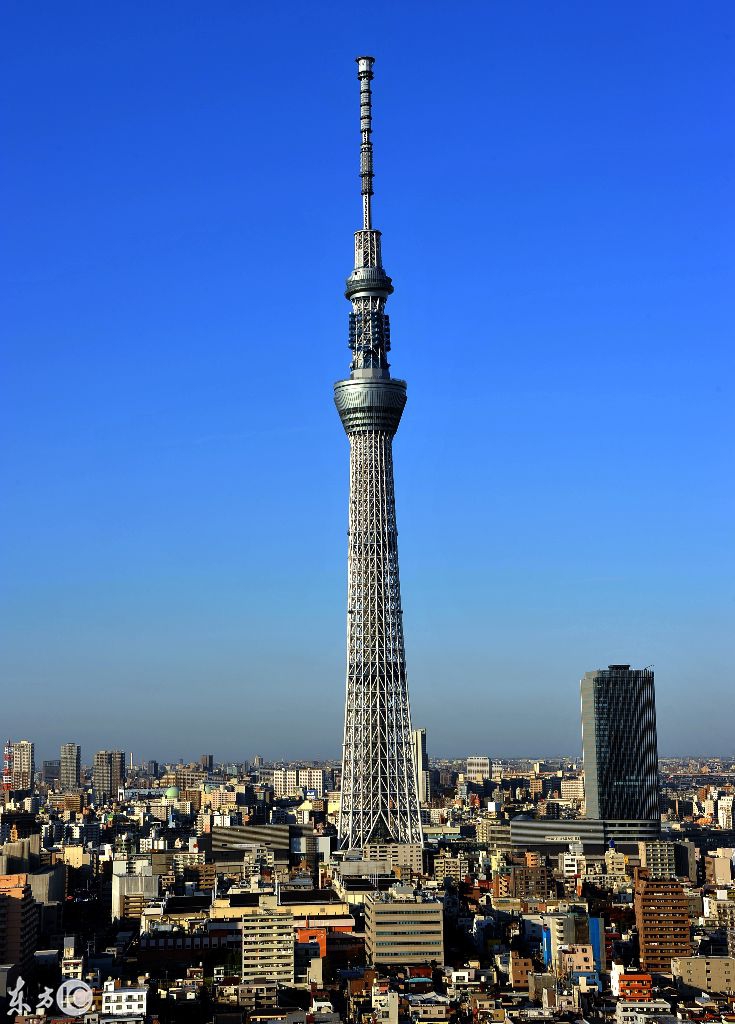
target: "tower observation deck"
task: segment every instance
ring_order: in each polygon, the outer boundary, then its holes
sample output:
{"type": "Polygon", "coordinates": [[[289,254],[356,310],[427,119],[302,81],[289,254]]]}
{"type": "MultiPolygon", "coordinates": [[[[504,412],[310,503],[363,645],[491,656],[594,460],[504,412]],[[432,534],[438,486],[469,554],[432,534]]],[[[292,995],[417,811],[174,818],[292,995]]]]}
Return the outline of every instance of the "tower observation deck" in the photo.
{"type": "Polygon", "coordinates": [[[350,478],[348,555],[347,668],[341,803],[339,829],[341,847],[358,848],[369,842],[421,843],[422,832],[414,766],[399,579],[392,445],[406,401],[406,382],[391,377],[387,357],[390,347],[390,324],[384,306],[394,286],[382,266],[381,233],[372,227],[373,166],[371,86],[374,58],[357,57],[360,86],[362,228],[355,233],[355,266],[347,281],[346,296],[353,306],[349,317],[350,377],[334,384],[335,402],[350,444],[350,478]]]}

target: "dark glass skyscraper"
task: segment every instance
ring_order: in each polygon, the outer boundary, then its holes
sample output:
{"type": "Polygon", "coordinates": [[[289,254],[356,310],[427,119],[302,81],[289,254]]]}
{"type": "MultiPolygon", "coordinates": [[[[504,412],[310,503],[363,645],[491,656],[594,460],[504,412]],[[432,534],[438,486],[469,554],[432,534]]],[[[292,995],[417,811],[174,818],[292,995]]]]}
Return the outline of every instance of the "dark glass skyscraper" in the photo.
{"type": "Polygon", "coordinates": [[[631,669],[629,665],[610,665],[608,668],[587,672],[581,681],[581,699],[586,812],[588,818],[607,820],[627,820],[652,821],[660,819],[656,720],[653,671],[649,669],[631,669]]]}

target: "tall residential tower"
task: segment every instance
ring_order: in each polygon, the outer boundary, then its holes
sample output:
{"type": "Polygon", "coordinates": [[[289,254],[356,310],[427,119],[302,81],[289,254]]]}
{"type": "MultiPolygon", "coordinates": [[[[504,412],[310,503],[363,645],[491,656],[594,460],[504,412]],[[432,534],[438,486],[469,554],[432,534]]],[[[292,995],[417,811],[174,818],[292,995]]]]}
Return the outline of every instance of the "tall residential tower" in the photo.
{"type": "Polygon", "coordinates": [[[69,742],[61,745],[60,750],[60,783],[62,791],[68,791],[76,789],[80,786],[81,758],[81,749],[79,745],[75,743],[69,742]]]}
{"type": "Polygon", "coordinates": [[[35,746],[32,741],[20,740],[12,744],[12,789],[18,791],[32,791],[34,786],[35,766],[35,746]]]}
{"type": "Polygon", "coordinates": [[[96,804],[103,804],[117,799],[119,789],[125,782],[125,754],[121,751],[98,751],[94,756],[93,769],[93,799],[96,804]]]}
{"type": "Polygon", "coordinates": [[[422,841],[406,674],[399,578],[392,445],[406,400],[406,384],[389,374],[390,327],[384,304],[394,288],[381,263],[381,233],[373,228],[371,205],[373,174],[371,88],[373,57],[357,58],[360,85],[362,228],[355,233],[355,268],[347,280],[346,296],[353,305],[349,320],[349,346],[352,352],[349,379],[335,383],[335,402],[350,443],[350,482],[348,552],[348,648],[341,804],[339,832],[343,848],[357,848],[373,842],[417,843],[422,841]]]}

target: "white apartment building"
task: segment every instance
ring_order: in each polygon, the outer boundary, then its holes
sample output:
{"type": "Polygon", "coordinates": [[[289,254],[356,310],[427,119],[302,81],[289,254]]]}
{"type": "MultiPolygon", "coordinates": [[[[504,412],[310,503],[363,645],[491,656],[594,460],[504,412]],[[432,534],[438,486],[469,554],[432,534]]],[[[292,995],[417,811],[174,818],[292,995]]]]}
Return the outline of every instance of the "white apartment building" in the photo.
{"type": "Polygon", "coordinates": [[[109,980],[104,982],[102,997],[102,1015],[126,1017],[146,1017],[147,988],[125,988],[120,985],[119,981],[109,980]]]}
{"type": "Polygon", "coordinates": [[[269,987],[269,994],[275,996],[279,985],[294,985],[295,958],[293,913],[289,910],[276,906],[274,901],[273,907],[259,907],[252,913],[244,913],[242,917],[242,984],[265,982],[269,987]]]}
{"type": "Polygon", "coordinates": [[[672,1006],[664,1000],[659,999],[648,1001],[629,1001],[620,1000],[617,1004],[615,1014],[616,1024],[638,1024],[639,1016],[664,1015],[670,1015],[672,1006]]]}
{"type": "Polygon", "coordinates": [[[313,792],[317,798],[322,798],[332,787],[332,773],[327,769],[297,766],[293,767],[275,769],[273,773],[273,785],[275,798],[282,798],[298,796],[303,792],[313,792]]]}
{"type": "Polygon", "coordinates": [[[298,780],[298,768],[280,768],[273,771],[273,782],[274,794],[276,798],[288,797],[297,795],[299,787],[298,780]]]}
{"type": "Polygon", "coordinates": [[[579,854],[567,851],[560,853],[558,857],[558,868],[564,878],[571,879],[584,874],[586,866],[586,858],[579,854]]]}
{"type": "Polygon", "coordinates": [[[305,792],[313,792],[317,798],[323,798],[326,793],[332,788],[333,782],[332,772],[326,769],[318,768],[299,768],[299,785],[305,792]]]}
{"type": "Polygon", "coordinates": [[[27,740],[20,740],[12,744],[12,754],[11,785],[13,790],[29,790],[33,789],[35,769],[34,743],[27,740]]]}
{"type": "Polygon", "coordinates": [[[731,795],[725,795],[718,798],[717,808],[718,824],[720,828],[729,830],[733,829],[733,802],[735,798],[731,795]]]}

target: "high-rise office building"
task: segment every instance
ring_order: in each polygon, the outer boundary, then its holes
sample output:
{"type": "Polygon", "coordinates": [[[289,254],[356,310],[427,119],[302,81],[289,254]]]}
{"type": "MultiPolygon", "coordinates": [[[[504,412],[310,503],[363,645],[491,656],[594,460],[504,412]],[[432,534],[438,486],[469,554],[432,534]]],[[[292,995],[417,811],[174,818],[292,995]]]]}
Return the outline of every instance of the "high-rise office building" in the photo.
{"type": "Polygon", "coordinates": [[[392,444],[406,401],[406,383],[391,377],[389,370],[390,327],[384,304],[394,288],[381,263],[381,233],[373,228],[371,205],[373,175],[371,91],[373,57],[357,58],[360,85],[363,225],[355,234],[355,268],[347,281],[346,295],[353,307],[349,320],[350,378],[335,383],[335,402],[350,444],[350,482],[348,548],[348,646],[341,802],[339,829],[341,846],[358,849],[371,842],[421,843],[422,831],[412,744],[399,577],[392,444]]]}
{"type": "Polygon", "coordinates": [[[603,820],[656,821],[660,817],[654,675],[651,669],[631,669],[629,665],[611,665],[606,669],[587,672],[581,681],[581,699],[586,811],[587,818],[603,820]]]}
{"type": "Polygon", "coordinates": [[[431,796],[430,773],[426,739],[426,729],[413,729],[412,735],[414,754],[414,761],[416,772],[416,782],[418,797],[421,804],[429,803],[431,796]]]}
{"type": "Polygon", "coordinates": [[[35,772],[35,747],[33,742],[26,740],[20,740],[12,744],[12,767],[11,774],[13,790],[22,791],[28,791],[33,789],[35,772]]]}
{"type": "Polygon", "coordinates": [[[125,779],[125,754],[121,751],[108,751],[104,750],[98,752],[94,755],[93,772],[93,799],[96,804],[100,804],[117,799],[118,791],[125,779]]]}
{"type": "Polygon", "coordinates": [[[76,789],[80,786],[81,762],[81,749],[79,745],[75,743],[63,743],[60,749],[60,759],[61,763],[60,772],[60,783],[62,791],[68,791],[76,789]]]}

